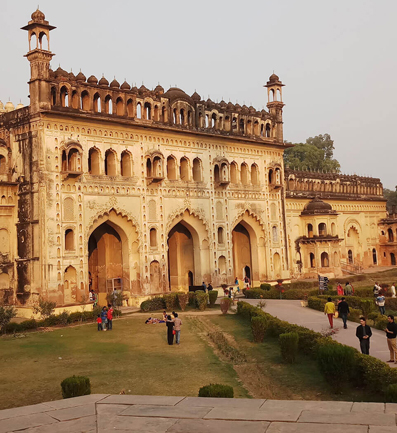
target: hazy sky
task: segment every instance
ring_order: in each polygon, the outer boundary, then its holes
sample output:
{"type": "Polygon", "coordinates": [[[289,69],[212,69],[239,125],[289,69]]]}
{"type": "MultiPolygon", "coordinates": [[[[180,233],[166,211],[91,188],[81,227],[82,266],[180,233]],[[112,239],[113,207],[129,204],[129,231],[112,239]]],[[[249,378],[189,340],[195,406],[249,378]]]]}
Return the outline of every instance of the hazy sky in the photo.
{"type": "MultiPolygon", "coordinates": [[[[397,184],[397,141],[395,129],[397,114],[397,48],[397,0],[201,0],[103,1],[71,0],[65,1],[41,0],[39,4],[46,17],[57,29],[51,32],[51,49],[56,54],[52,63],[53,70],[59,66],[76,74],[81,69],[87,77],[93,73],[99,79],[103,73],[110,82],[115,76],[120,83],[124,80],[151,88],[159,83],[165,88],[176,85],[191,95],[195,90],[206,99],[231,101],[261,109],[268,103],[264,85],[274,70],[286,86],[284,90],[284,139],[293,142],[301,142],[311,136],[329,132],[335,141],[335,156],[341,163],[343,173],[380,177],[385,187],[392,188],[397,184]]],[[[28,103],[29,64],[23,56],[28,50],[27,33],[19,29],[30,20],[38,0],[0,0],[0,100],[28,103]]]]}

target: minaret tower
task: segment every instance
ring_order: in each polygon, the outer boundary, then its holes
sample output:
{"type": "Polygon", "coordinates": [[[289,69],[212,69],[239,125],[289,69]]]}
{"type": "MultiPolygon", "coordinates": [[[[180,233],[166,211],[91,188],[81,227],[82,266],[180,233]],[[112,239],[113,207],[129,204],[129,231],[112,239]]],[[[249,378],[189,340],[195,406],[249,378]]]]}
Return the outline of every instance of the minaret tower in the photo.
{"type": "Polygon", "coordinates": [[[268,83],[263,87],[266,87],[268,92],[268,101],[267,106],[271,115],[276,119],[276,122],[275,129],[276,127],[275,136],[278,142],[283,142],[283,121],[282,117],[283,107],[285,105],[282,101],[282,88],[284,86],[277,75],[273,73],[270,77],[268,83]]]}
{"type": "Polygon", "coordinates": [[[45,15],[38,9],[31,15],[31,19],[27,26],[22,27],[22,29],[28,31],[29,48],[29,52],[25,55],[30,63],[31,69],[31,75],[29,83],[30,93],[30,105],[32,113],[38,112],[41,109],[46,110],[51,108],[50,88],[49,77],[50,61],[54,55],[50,50],[50,31],[57,28],[48,24],[50,23],[45,20],[45,15]]]}

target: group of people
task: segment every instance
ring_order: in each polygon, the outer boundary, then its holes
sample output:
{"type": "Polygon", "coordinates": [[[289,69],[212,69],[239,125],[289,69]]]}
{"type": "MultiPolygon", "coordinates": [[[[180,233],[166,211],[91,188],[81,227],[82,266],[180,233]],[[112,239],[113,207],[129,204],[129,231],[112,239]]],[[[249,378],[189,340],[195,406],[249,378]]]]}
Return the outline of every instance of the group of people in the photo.
{"type": "Polygon", "coordinates": [[[338,296],[350,296],[354,295],[354,287],[348,282],[347,281],[344,288],[340,282],[338,282],[337,287],[337,292],[338,296]]]}
{"type": "Polygon", "coordinates": [[[165,310],[163,313],[163,318],[165,321],[167,329],[167,337],[168,345],[173,345],[174,339],[174,335],[175,337],[175,341],[178,346],[180,343],[180,338],[182,321],[179,317],[177,312],[172,312],[172,315],[167,315],[166,311],[165,310]]]}
{"type": "MultiPolygon", "coordinates": [[[[347,329],[347,318],[350,312],[349,306],[344,297],[338,302],[337,308],[331,298],[329,297],[325,305],[324,312],[328,317],[329,323],[332,330],[333,326],[333,319],[337,309],[339,317],[341,317],[343,321],[344,329],[347,329]]],[[[393,315],[387,315],[388,323],[384,330],[386,334],[388,347],[390,354],[390,359],[386,362],[393,362],[397,363],[397,324],[395,323],[393,315]]],[[[367,325],[365,317],[360,317],[360,324],[356,329],[356,337],[359,338],[361,353],[369,355],[370,339],[372,335],[372,331],[369,325],[367,325]]],[[[379,292],[375,295],[379,298],[379,292]]]]}
{"type": "Polygon", "coordinates": [[[100,314],[98,314],[97,319],[97,325],[98,331],[101,331],[112,330],[113,314],[113,308],[110,303],[108,306],[104,306],[102,309],[100,314]]]}
{"type": "Polygon", "coordinates": [[[205,293],[206,292],[213,290],[213,287],[210,282],[208,285],[208,287],[204,281],[202,283],[202,287],[205,293]]]}

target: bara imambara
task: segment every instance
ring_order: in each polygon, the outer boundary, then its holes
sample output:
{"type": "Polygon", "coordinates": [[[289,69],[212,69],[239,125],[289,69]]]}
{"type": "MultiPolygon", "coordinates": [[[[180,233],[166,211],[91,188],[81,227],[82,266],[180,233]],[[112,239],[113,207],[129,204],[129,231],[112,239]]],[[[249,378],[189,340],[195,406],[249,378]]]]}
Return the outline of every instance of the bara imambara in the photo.
{"type": "Polygon", "coordinates": [[[100,78],[51,69],[50,33],[53,28],[38,9],[24,28],[28,33],[29,51],[25,56],[30,64],[30,106],[0,104],[0,295],[3,302],[29,306],[42,296],[63,306],[87,300],[89,287],[99,293],[100,299],[114,289],[122,289],[131,306],[151,295],[183,290],[209,282],[216,287],[249,277],[254,287],[263,282],[313,277],[319,275],[336,276],[374,266],[396,266],[397,244],[397,217],[387,214],[382,185],[378,178],[294,171],[283,166],[283,151],[290,146],[283,141],[283,82],[273,73],[267,82],[267,111],[232,103],[205,101],[196,93],[189,95],[175,86],[165,91],[159,84],[154,90],[100,78]]]}

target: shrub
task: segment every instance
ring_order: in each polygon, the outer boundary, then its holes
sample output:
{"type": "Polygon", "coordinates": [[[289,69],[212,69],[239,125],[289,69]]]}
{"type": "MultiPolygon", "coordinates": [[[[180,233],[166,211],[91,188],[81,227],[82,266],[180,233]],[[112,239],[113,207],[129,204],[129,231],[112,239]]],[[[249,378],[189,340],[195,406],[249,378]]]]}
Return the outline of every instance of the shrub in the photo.
{"type": "Polygon", "coordinates": [[[140,307],[142,311],[146,312],[151,311],[153,311],[165,309],[165,302],[163,298],[161,297],[154,297],[154,298],[142,302],[140,307]]]}
{"type": "Polygon", "coordinates": [[[387,364],[380,360],[371,356],[360,354],[362,353],[356,353],[356,360],[357,383],[362,386],[363,384],[368,392],[373,393],[382,392],[386,384],[395,383],[397,382],[396,370],[390,368],[387,364]]]}
{"type": "Polygon", "coordinates": [[[324,341],[319,345],[317,353],[317,360],[320,369],[329,383],[339,390],[348,382],[348,380],[355,377],[355,363],[357,351],[353,348],[336,343],[331,340],[326,341],[324,338],[324,341]]]}
{"type": "Polygon", "coordinates": [[[220,306],[222,314],[226,315],[233,301],[229,298],[225,297],[220,300],[220,306]]]}
{"type": "Polygon", "coordinates": [[[243,288],[243,293],[247,299],[277,299],[280,297],[279,292],[274,289],[266,290],[264,290],[256,288],[253,288],[248,290],[244,289],[243,288]]]}
{"type": "Polygon", "coordinates": [[[266,333],[267,327],[267,320],[265,317],[261,316],[255,316],[251,318],[251,328],[254,342],[263,342],[266,333]]]}
{"type": "Polygon", "coordinates": [[[361,302],[361,310],[363,314],[364,317],[368,317],[368,315],[374,308],[374,302],[371,300],[362,299],[361,302]]]}
{"type": "Polygon", "coordinates": [[[388,321],[387,316],[383,316],[379,314],[376,320],[374,325],[376,329],[383,330],[387,327],[388,321]]]}
{"type": "Polygon", "coordinates": [[[279,340],[281,352],[281,355],[284,361],[288,363],[294,363],[296,360],[298,349],[299,335],[295,332],[290,332],[279,335],[279,340]]]}
{"type": "Polygon", "coordinates": [[[165,305],[166,310],[168,311],[172,311],[176,309],[177,307],[177,293],[171,293],[164,295],[163,298],[165,305]]]}
{"type": "MultiPolygon", "coordinates": [[[[237,314],[242,316],[242,317],[247,319],[251,319],[251,314],[252,306],[249,304],[245,302],[239,301],[237,304],[237,314]]],[[[221,310],[222,308],[222,299],[221,301],[221,310]]]]}
{"type": "Polygon", "coordinates": [[[351,308],[349,309],[350,311],[349,320],[359,323],[359,320],[362,315],[362,313],[360,309],[351,308]]]}
{"type": "Polygon", "coordinates": [[[64,311],[56,317],[58,317],[58,323],[63,326],[66,326],[69,322],[70,324],[70,314],[66,311],[64,311]]]}
{"type": "Polygon", "coordinates": [[[391,310],[397,310],[397,298],[386,298],[385,303],[385,305],[386,309],[391,310]]]}
{"type": "Polygon", "coordinates": [[[326,301],[325,299],[322,299],[317,296],[310,296],[308,299],[308,307],[319,311],[323,311],[326,301]]]}
{"type": "Polygon", "coordinates": [[[373,287],[360,287],[355,289],[355,296],[362,297],[362,298],[373,297],[373,287]]]}
{"type": "Polygon", "coordinates": [[[88,377],[82,376],[73,376],[63,380],[61,383],[62,395],[64,399],[74,397],[87,395],[91,394],[90,381],[88,377]]]}
{"type": "Polygon", "coordinates": [[[218,291],[216,290],[210,290],[209,292],[208,290],[209,299],[209,303],[212,308],[215,304],[218,297],[218,291]]]}
{"type": "Polygon", "coordinates": [[[6,307],[2,306],[0,306],[0,329],[2,333],[6,331],[6,326],[10,323],[11,319],[15,317],[16,315],[16,311],[14,307],[10,306],[6,307]]]}
{"type": "Polygon", "coordinates": [[[188,292],[188,302],[189,306],[194,307],[196,307],[196,293],[194,292],[188,292]]]}
{"type": "Polygon", "coordinates": [[[197,291],[196,294],[197,306],[200,311],[204,311],[207,307],[209,296],[208,294],[202,291],[197,291]]]}
{"type": "Polygon", "coordinates": [[[268,291],[273,287],[269,284],[267,283],[264,283],[260,284],[260,289],[263,290],[268,291]]]}
{"type": "Polygon", "coordinates": [[[179,308],[183,311],[185,311],[187,304],[189,299],[188,294],[184,293],[179,293],[178,292],[177,297],[179,308]]]}
{"type": "Polygon", "coordinates": [[[234,396],[234,391],[232,387],[227,385],[215,384],[211,384],[200,388],[198,396],[201,397],[205,397],[226,398],[233,398],[234,396]]]}
{"type": "Polygon", "coordinates": [[[385,391],[385,402],[393,403],[397,403],[397,384],[391,384],[389,385],[388,385],[385,391]]]}
{"type": "Polygon", "coordinates": [[[37,314],[38,313],[45,318],[51,316],[56,306],[56,304],[57,303],[48,301],[41,297],[40,296],[38,303],[33,307],[33,311],[37,314]]]}

